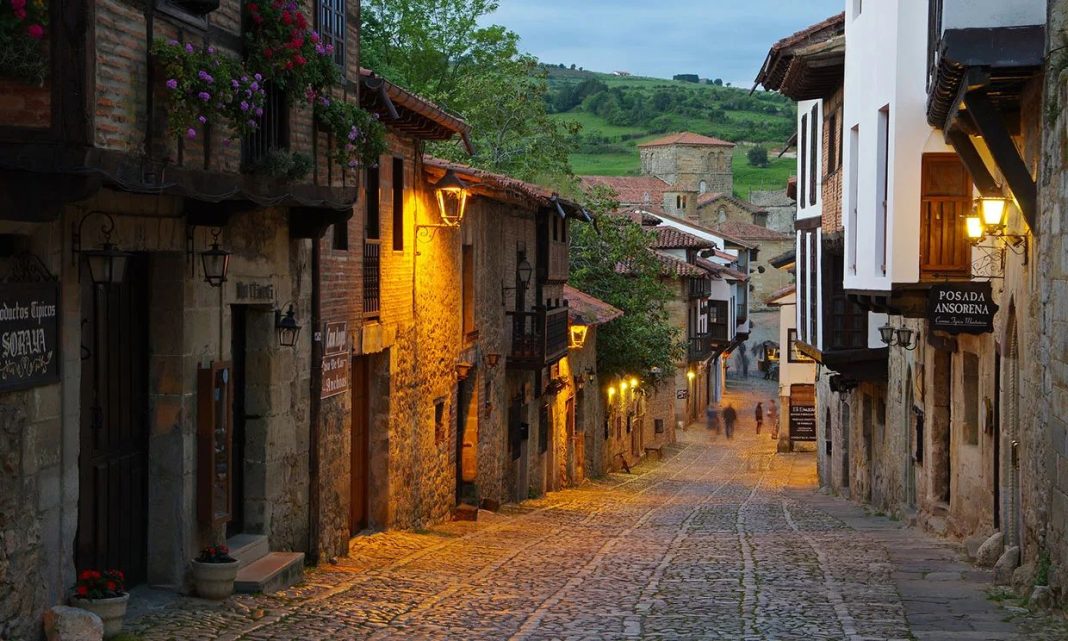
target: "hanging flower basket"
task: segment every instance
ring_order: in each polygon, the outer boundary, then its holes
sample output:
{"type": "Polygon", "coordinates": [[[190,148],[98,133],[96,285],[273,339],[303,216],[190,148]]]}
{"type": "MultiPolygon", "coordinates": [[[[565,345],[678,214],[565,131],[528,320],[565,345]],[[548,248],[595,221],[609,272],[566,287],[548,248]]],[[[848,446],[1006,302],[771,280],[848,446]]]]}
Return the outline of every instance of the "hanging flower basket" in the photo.
{"type": "Polygon", "coordinates": [[[49,50],[47,45],[48,5],[44,0],[0,0],[0,75],[35,85],[41,85],[49,74],[49,50]]]}
{"type": "Polygon", "coordinates": [[[335,143],[330,157],[342,167],[355,168],[359,166],[375,166],[386,149],[385,128],[376,116],[351,103],[340,101],[333,101],[326,96],[319,98],[315,105],[315,119],[318,127],[333,137],[335,143]]]}
{"type": "Polygon", "coordinates": [[[191,44],[159,40],[153,45],[152,52],[164,83],[164,97],[168,106],[168,129],[175,135],[193,139],[210,123],[216,126],[228,127],[234,137],[246,135],[259,129],[266,97],[263,75],[247,71],[238,61],[221,54],[212,46],[196,47],[191,44]]]}
{"type": "Polygon", "coordinates": [[[244,3],[250,26],[245,35],[248,65],[262,70],[278,88],[284,92],[291,103],[302,98],[310,103],[325,94],[326,90],[340,81],[340,73],[333,56],[333,46],[322,42],[318,33],[310,29],[308,20],[294,1],[266,0],[261,2],[251,1],[244,3]]]}

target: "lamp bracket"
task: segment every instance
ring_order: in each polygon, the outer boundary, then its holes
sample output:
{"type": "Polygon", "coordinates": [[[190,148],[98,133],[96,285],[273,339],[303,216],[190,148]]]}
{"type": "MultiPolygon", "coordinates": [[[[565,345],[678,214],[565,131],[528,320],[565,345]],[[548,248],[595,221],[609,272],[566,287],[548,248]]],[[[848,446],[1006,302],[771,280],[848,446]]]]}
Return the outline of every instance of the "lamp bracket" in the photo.
{"type": "Polygon", "coordinates": [[[86,213],[77,224],[72,224],[72,264],[77,265],[77,257],[82,251],[82,233],[85,222],[94,216],[102,217],[104,221],[101,226],[100,231],[104,238],[105,244],[111,244],[111,237],[114,232],[115,226],[114,218],[109,214],[105,212],[97,210],[93,210],[86,213]]]}

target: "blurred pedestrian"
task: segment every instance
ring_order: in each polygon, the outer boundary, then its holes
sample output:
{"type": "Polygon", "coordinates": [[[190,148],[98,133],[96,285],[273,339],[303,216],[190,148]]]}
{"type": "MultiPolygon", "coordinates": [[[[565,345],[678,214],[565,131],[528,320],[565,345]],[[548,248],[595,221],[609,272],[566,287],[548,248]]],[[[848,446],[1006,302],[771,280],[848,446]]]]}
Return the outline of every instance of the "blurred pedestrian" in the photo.
{"type": "Polygon", "coordinates": [[[756,434],[760,434],[763,422],[764,415],[762,403],[758,401],[755,408],[756,434]]]}
{"type": "Polygon", "coordinates": [[[723,415],[724,419],[726,436],[729,439],[733,438],[734,427],[737,420],[737,413],[732,404],[728,404],[724,410],[723,415]]]}
{"type": "Polygon", "coordinates": [[[777,439],[779,430],[778,419],[778,410],[774,399],[769,401],[769,406],[767,411],[769,423],[772,425],[772,438],[777,439]]]}
{"type": "Polygon", "coordinates": [[[717,409],[710,405],[706,410],[706,426],[708,430],[718,432],[720,427],[719,422],[719,417],[717,409]]]}

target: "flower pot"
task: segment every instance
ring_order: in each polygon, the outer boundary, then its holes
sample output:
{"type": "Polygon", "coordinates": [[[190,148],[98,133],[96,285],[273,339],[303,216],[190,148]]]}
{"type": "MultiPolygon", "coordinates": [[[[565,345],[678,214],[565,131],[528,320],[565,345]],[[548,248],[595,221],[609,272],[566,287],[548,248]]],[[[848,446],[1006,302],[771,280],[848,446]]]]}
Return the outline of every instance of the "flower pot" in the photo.
{"type": "Polygon", "coordinates": [[[128,593],[118,597],[102,599],[84,599],[72,596],[70,602],[72,606],[92,612],[102,619],[105,638],[113,637],[121,632],[129,598],[128,593]]]}
{"type": "Polygon", "coordinates": [[[206,563],[193,560],[191,564],[193,569],[193,575],[197,594],[205,599],[220,600],[228,598],[234,592],[234,584],[239,566],[239,561],[219,563],[206,563]]]}

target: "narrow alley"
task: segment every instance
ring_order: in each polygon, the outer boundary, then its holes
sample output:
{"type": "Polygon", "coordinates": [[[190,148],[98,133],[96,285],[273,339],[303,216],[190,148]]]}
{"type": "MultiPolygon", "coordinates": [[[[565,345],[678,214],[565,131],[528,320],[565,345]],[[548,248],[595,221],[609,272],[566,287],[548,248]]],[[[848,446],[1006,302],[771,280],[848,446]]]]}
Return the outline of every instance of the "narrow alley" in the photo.
{"type": "MultiPolygon", "coordinates": [[[[182,599],[130,623],[146,640],[193,639],[408,639],[522,640],[709,639],[1025,639],[1023,630],[1006,620],[1012,613],[985,598],[984,574],[956,561],[952,549],[912,533],[906,538],[899,523],[867,515],[851,504],[814,493],[815,459],[811,453],[777,454],[769,434],[756,435],[746,411],[731,442],[695,424],[681,434],[679,445],[666,453],[664,461],[644,464],[630,475],[621,474],[481,516],[478,523],[451,522],[429,531],[389,533],[354,539],[350,556],[311,572],[303,585],[275,595],[239,595],[220,607],[195,599],[182,599]]],[[[754,380],[724,400],[746,409],[770,387],[754,380]]]]}

